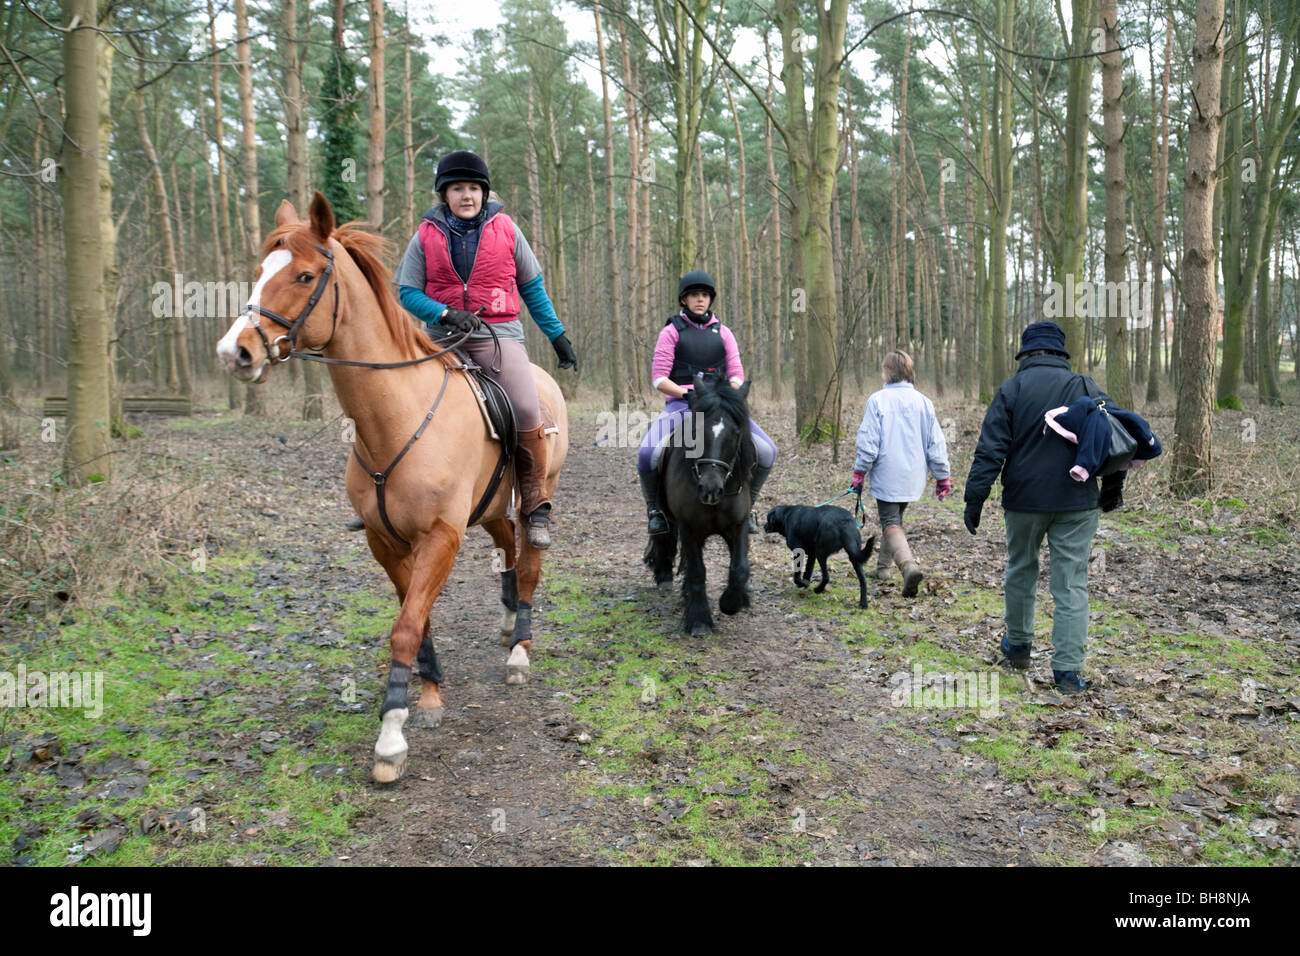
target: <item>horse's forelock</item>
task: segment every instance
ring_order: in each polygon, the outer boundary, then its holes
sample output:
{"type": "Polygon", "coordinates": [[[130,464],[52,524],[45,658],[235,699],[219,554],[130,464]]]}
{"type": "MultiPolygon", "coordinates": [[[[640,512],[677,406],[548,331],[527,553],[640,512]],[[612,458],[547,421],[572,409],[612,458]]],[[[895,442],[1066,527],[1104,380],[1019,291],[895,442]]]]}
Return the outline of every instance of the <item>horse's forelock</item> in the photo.
{"type": "Polygon", "coordinates": [[[717,409],[732,419],[733,423],[739,427],[747,426],[749,415],[746,401],[737,389],[731,387],[728,382],[712,390],[701,392],[697,389],[695,411],[706,414],[717,409]]]}

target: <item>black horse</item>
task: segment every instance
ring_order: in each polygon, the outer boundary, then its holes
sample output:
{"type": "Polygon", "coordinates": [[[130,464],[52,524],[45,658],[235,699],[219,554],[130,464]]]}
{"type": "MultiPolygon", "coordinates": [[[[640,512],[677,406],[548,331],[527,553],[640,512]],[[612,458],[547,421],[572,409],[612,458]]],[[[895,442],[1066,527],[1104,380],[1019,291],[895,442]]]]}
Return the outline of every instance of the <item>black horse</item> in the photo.
{"type": "Polygon", "coordinates": [[[659,464],[665,510],[671,527],[668,533],[651,536],[644,562],[652,568],[657,586],[671,587],[674,563],[680,541],[684,607],[683,629],[692,636],[702,635],[714,627],[707,594],[703,547],[709,537],[716,534],[726,540],[730,553],[728,582],[718,604],[721,611],[729,615],[749,606],[748,517],[752,505],[751,478],[757,455],[750,433],[747,405],[748,381],[737,389],[715,374],[697,374],[687,397],[690,413],[664,451],[659,464]]]}

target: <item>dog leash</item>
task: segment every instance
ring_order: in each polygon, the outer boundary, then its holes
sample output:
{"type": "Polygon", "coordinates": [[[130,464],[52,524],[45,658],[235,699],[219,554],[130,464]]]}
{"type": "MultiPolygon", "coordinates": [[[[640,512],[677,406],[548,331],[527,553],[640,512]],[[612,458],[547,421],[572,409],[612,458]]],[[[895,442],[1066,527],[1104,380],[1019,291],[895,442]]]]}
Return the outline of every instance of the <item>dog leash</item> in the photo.
{"type": "Polygon", "coordinates": [[[852,514],[859,529],[865,529],[867,516],[862,501],[862,493],[860,489],[856,490],[851,487],[842,493],[814,507],[823,507],[848,496],[855,496],[855,501],[852,514]]]}

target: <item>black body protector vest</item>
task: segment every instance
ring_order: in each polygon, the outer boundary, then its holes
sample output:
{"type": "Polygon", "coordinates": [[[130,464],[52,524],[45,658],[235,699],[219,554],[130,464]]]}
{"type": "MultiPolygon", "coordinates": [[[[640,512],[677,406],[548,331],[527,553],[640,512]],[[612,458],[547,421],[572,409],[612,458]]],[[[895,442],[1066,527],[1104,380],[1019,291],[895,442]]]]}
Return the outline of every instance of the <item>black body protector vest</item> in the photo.
{"type": "Polygon", "coordinates": [[[681,386],[692,385],[695,373],[723,369],[726,361],[725,346],[720,334],[721,322],[715,323],[703,329],[686,319],[680,313],[667,320],[677,329],[679,336],[669,380],[681,386]]]}

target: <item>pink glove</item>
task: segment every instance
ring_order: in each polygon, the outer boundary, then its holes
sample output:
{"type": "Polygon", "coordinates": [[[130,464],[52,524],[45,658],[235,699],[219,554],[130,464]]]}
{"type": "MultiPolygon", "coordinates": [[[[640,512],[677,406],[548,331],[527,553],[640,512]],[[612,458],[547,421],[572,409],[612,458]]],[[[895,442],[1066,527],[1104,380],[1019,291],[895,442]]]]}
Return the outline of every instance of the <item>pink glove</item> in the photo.
{"type": "Polygon", "coordinates": [[[951,492],[952,488],[950,478],[936,480],[935,489],[935,494],[940,501],[944,500],[951,492]]]}
{"type": "Polygon", "coordinates": [[[854,470],[851,483],[851,489],[857,492],[861,492],[865,476],[865,472],[861,470],[854,470]]]}

